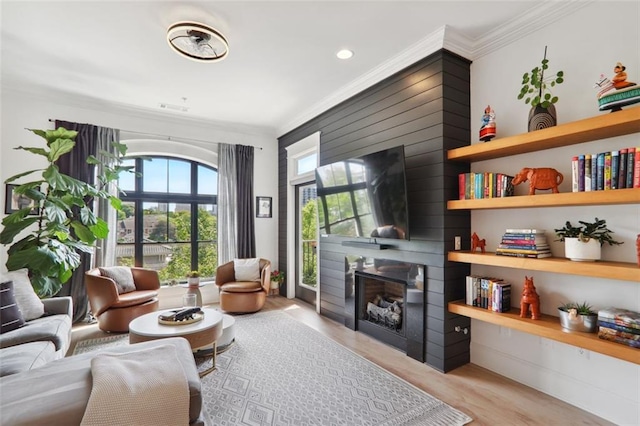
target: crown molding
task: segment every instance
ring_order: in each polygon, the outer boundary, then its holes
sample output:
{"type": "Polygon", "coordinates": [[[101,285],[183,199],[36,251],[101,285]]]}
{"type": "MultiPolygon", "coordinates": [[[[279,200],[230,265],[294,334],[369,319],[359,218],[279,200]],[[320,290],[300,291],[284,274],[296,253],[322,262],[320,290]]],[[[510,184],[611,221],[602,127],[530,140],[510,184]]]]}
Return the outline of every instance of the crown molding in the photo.
{"type": "Polygon", "coordinates": [[[354,80],[347,85],[342,87],[332,94],[326,97],[290,121],[277,128],[277,133],[279,137],[307,122],[331,108],[390,76],[442,48],[445,32],[445,26],[438,29],[425,38],[404,50],[390,59],[354,80]]]}

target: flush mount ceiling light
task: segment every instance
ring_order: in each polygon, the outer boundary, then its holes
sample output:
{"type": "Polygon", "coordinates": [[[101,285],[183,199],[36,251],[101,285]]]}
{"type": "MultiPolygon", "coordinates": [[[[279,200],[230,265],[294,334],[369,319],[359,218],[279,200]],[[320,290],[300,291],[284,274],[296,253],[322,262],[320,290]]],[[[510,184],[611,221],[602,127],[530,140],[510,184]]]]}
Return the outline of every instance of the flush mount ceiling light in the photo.
{"type": "Polygon", "coordinates": [[[354,53],[353,52],[353,51],[347,49],[343,49],[339,51],[338,51],[336,55],[339,59],[348,59],[352,57],[354,53]]]}
{"type": "Polygon", "coordinates": [[[200,23],[192,22],[178,22],[169,27],[167,33],[167,40],[172,49],[178,53],[190,59],[201,62],[213,62],[222,60],[228,55],[229,49],[228,43],[225,37],[219,32],[212,28],[200,23]]]}

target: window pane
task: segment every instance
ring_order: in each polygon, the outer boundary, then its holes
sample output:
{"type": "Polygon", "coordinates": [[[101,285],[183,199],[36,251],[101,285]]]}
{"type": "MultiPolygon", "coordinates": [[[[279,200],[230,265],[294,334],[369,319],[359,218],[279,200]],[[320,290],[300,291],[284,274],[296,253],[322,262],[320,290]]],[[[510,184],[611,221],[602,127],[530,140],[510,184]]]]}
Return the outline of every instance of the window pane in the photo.
{"type": "Polygon", "coordinates": [[[198,205],[198,241],[217,241],[217,219],[215,206],[212,204],[198,205]]]}
{"type": "Polygon", "coordinates": [[[300,227],[299,231],[300,251],[300,274],[299,279],[301,283],[315,288],[317,284],[317,225],[318,221],[317,216],[316,189],[315,185],[304,186],[299,188],[300,192],[299,196],[300,204],[299,209],[300,213],[299,220],[300,227]]]}
{"type": "Polygon", "coordinates": [[[121,266],[134,266],[135,262],[134,261],[135,221],[135,204],[132,202],[122,202],[122,211],[118,212],[117,229],[116,239],[117,239],[115,254],[116,257],[115,264],[121,266]]]}
{"type": "Polygon", "coordinates": [[[198,256],[199,262],[198,269],[201,274],[201,277],[205,278],[211,278],[215,277],[216,272],[218,263],[217,258],[217,242],[199,242],[198,245],[198,256]]]}
{"type": "Polygon", "coordinates": [[[178,160],[169,160],[168,165],[168,171],[169,193],[185,193],[187,194],[191,192],[191,165],[189,162],[178,160]]]}
{"type": "MultiPolygon", "coordinates": [[[[123,191],[135,191],[135,173],[123,171],[119,174],[118,185],[119,189],[123,191]]],[[[135,159],[126,159],[122,161],[121,167],[135,167],[135,159]]]]}
{"type": "Polygon", "coordinates": [[[161,281],[163,284],[175,282],[186,282],[186,275],[191,269],[191,247],[190,243],[170,243],[166,244],[144,244],[143,247],[144,256],[143,267],[157,270],[161,281]]]}
{"type": "Polygon", "coordinates": [[[143,182],[143,191],[148,192],[159,192],[166,193],[168,188],[167,186],[168,168],[168,160],[161,158],[156,158],[152,159],[143,159],[143,166],[142,178],[143,182]]]}
{"type": "Polygon", "coordinates": [[[175,240],[183,242],[187,241],[191,241],[191,204],[181,204],[171,203],[169,206],[169,220],[172,225],[175,226],[175,240]]]}
{"type": "Polygon", "coordinates": [[[302,174],[313,171],[317,166],[317,154],[313,153],[304,157],[302,157],[297,160],[297,174],[302,174]]]}
{"type": "Polygon", "coordinates": [[[198,194],[207,195],[217,195],[218,183],[218,177],[217,172],[213,169],[200,165],[199,165],[197,170],[198,172],[198,194]]]}

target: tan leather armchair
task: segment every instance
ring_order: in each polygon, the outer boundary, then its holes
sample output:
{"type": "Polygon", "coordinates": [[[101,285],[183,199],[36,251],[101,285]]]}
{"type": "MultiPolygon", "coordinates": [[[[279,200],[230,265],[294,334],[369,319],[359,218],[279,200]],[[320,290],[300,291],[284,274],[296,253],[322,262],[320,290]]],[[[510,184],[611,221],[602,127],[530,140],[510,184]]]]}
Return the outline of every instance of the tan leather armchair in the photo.
{"type": "Polygon", "coordinates": [[[98,268],[91,269],[85,273],[85,283],[92,314],[97,318],[100,330],[110,332],[128,332],[130,322],[138,316],[158,310],[159,303],[158,294],[160,283],[157,271],[141,268],[131,267],[134,283],[137,290],[122,294],[118,294],[116,283],[110,278],[103,276],[98,268]]]}
{"type": "Polygon", "coordinates": [[[264,305],[270,286],[271,264],[269,260],[264,259],[260,259],[259,265],[260,273],[260,281],[235,281],[234,261],[218,266],[216,274],[216,284],[219,288],[220,294],[220,306],[222,310],[231,313],[250,313],[259,311],[264,305]]]}

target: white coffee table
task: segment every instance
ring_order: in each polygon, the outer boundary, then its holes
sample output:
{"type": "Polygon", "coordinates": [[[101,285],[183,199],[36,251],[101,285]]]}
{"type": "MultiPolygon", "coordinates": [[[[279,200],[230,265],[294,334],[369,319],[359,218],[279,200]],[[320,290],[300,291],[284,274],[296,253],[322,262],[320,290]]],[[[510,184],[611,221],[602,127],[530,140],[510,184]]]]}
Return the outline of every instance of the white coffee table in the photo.
{"type": "Polygon", "coordinates": [[[200,373],[201,377],[215,369],[216,347],[217,340],[222,336],[223,330],[223,315],[214,309],[203,308],[204,318],[200,321],[195,323],[183,325],[166,325],[158,323],[158,316],[167,311],[159,311],[146,314],[139,317],[130,322],[129,327],[129,340],[131,344],[147,341],[171,337],[183,337],[188,341],[193,351],[198,355],[200,349],[205,348],[207,356],[212,356],[213,362],[213,366],[209,369],[200,373]]]}

